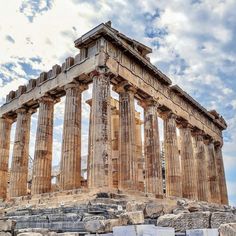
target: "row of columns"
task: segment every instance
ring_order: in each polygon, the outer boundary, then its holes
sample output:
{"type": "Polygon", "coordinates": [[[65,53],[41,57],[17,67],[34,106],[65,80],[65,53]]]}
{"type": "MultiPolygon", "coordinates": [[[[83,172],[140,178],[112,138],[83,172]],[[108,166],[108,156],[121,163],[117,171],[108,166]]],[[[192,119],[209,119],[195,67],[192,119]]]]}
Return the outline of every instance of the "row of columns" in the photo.
{"type": "MultiPolygon", "coordinates": [[[[151,98],[139,104],[144,108],[144,136],[145,166],[145,182],[146,192],[154,194],[158,197],[163,197],[163,185],[158,124],[158,113],[164,121],[164,139],[166,174],[166,196],[172,196],[183,197],[226,204],[228,203],[221,147],[217,142],[217,146],[209,139],[205,139],[200,131],[192,131],[192,127],[186,122],[176,123],[176,116],[170,111],[158,111],[158,103],[151,98]],[[181,147],[179,153],[176,129],[177,124],[180,131],[181,147]]],[[[93,84],[92,107],[90,121],[90,127],[88,169],[88,184],[89,188],[113,187],[112,166],[111,113],[110,92],[110,78],[106,68],[101,68],[93,74],[93,84]]],[[[119,142],[118,175],[118,188],[125,190],[137,190],[139,186],[139,159],[137,153],[137,146],[134,99],[136,91],[132,86],[125,82],[115,86],[115,91],[119,93],[119,142]]],[[[88,87],[77,82],[65,86],[66,96],[63,135],[60,184],[63,190],[79,188],[81,184],[80,178],[81,174],[81,93],[88,87]]],[[[53,118],[55,99],[48,95],[39,100],[39,110],[32,181],[32,194],[50,192],[51,188],[52,148],[53,118]]],[[[11,197],[25,195],[27,190],[28,157],[30,126],[31,110],[25,108],[17,111],[17,122],[13,154],[10,193],[11,197]]],[[[6,198],[7,178],[9,151],[11,120],[7,118],[0,118],[0,197],[6,198]]]]}

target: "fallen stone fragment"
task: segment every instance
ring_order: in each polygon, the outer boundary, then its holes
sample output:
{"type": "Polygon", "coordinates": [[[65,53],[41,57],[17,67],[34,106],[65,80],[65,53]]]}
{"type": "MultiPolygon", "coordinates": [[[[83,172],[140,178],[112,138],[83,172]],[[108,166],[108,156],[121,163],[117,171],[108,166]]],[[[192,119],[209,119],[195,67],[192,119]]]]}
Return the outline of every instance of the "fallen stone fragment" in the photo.
{"type": "Polygon", "coordinates": [[[226,212],[214,212],[213,214],[212,212],[211,221],[211,228],[219,228],[221,224],[232,223],[236,223],[236,215],[232,214],[234,213],[226,212]]]}
{"type": "Polygon", "coordinates": [[[136,202],[128,202],[126,205],[126,210],[127,212],[142,211],[145,209],[145,204],[142,202],[138,202],[134,201],[136,202]]]}
{"type": "Polygon", "coordinates": [[[176,215],[172,214],[170,214],[164,215],[159,217],[157,221],[157,226],[167,227],[171,227],[175,228],[175,230],[179,232],[183,232],[186,230],[190,229],[194,229],[209,228],[210,226],[209,222],[210,218],[210,212],[196,212],[194,213],[185,213],[176,215]]]}
{"type": "Polygon", "coordinates": [[[120,215],[119,217],[121,225],[132,224],[130,225],[140,224],[144,223],[144,215],[142,211],[137,211],[135,212],[127,212],[120,215]]]}
{"type": "Polygon", "coordinates": [[[0,233],[1,231],[4,232],[10,231],[9,232],[13,230],[15,226],[16,222],[11,220],[0,220],[0,233]]]}
{"type": "Polygon", "coordinates": [[[219,229],[220,236],[235,236],[236,234],[236,223],[230,223],[228,224],[222,224],[219,229]]]}
{"type": "Polygon", "coordinates": [[[92,220],[90,221],[86,221],[84,224],[85,230],[92,233],[103,233],[105,230],[105,225],[103,220],[92,220]]]}
{"type": "Polygon", "coordinates": [[[144,213],[145,217],[146,218],[150,218],[154,219],[159,217],[159,216],[163,214],[163,205],[155,203],[150,203],[146,204],[146,205],[144,213]]]}

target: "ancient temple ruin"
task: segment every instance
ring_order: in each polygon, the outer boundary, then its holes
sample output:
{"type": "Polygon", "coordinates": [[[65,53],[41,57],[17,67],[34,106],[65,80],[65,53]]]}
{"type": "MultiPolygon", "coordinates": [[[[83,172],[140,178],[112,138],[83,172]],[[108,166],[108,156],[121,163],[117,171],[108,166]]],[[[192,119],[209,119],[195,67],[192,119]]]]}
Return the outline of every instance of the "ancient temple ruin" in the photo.
{"type": "Polygon", "coordinates": [[[37,109],[39,110],[32,178],[31,195],[51,192],[52,152],[52,139],[54,106],[62,96],[66,96],[60,172],[60,186],[62,191],[81,188],[96,189],[118,189],[122,191],[131,191],[144,192],[160,198],[164,198],[158,123],[158,117],[162,118],[164,123],[164,137],[166,192],[167,197],[179,197],[223,204],[228,204],[228,200],[223,162],[222,151],[223,140],[222,131],[226,129],[227,125],[223,118],[215,111],[208,111],[177,85],[172,85],[172,81],[151,63],[148,56],[152,49],[135,40],[131,39],[114,29],[109,23],[99,25],[75,41],[75,47],[79,49],[79,54],[74,57],[68,57],[62,65],[54,65],[50,71],[41,73],[38,79],[31,79],[27,85],[22,85],[15,91],[11,91],[6,98],[6,102],[0,109],[0,198],[13,198],[27,195],[27,186],[30,126],[31,116],[37,109]],[[91,107],[89,134],[88,176],[87,186],[81,186],[81,129],[81,94],[93,82],[93,90],[92,99],[89,103],[91,107]],[[16,129],[11,169],[9,196],[7,194],[8,170],[11,125],[16,121],[16,129]],[[144,110],[144,148],[140,136],[136,134],[142,126],[137,125],[142,119],[135,114],[134,100],[136,98],[144,110]],[[119,94],[119,103],[111,101],[111,88],[119,94]],[[141,159],[142,147],[144,152],[144,164],[141,159]],[[118,133],[118,138],[115,143],[111,142],[118,133]],[[176,131],[177,127],[181,131],[178,137],[176,131]],[[178,147],[178,139],[180,139],[180,153],[178,147]]]}

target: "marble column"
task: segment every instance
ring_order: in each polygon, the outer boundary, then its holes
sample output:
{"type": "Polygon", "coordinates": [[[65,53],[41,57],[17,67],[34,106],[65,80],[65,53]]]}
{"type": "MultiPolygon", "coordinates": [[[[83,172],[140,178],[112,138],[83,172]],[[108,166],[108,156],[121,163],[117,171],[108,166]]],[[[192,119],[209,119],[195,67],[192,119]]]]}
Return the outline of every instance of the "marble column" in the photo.
{"type": "Polygon", "coordinates": [[[180,143],[181,148],[180,149],[181,160],[182,176],[182,193],[184,198],[193,199],[197,199],[197,183],[196,178],[195,163],[193,155],[193,148],[191,132],[191,127],[187,122],[183,122],[179,125],[180,137],[181,145],[180,143]]]}
{"type": "Polygon", "coordinates": [[[31,115],[33,111],[25,108],[21,108],[16,111],[17,113],[17,120],[15,134],[15,138],[14,142],[12,162],[10,178],[10,189],[9,191],[10,197],[17,197],[27,195],[28,185],[27,186],[28,178],[28,172],[29,150],[30,131],[31,119],[31,115]]]}
{"type": "Polygon", "coordinates": [[[60,171],[61,169],[60,186],[62,190],[67,190],[79,188],[81,185],[81,111],[82,113],[81,106],[81,97],[82,91],[88,88],[83,84],[76,83],[72,83],[65,86],[66,94],[65,108],[64,117],[63,136],[62,141],[61,164],[60,171]]]}
{"type": "Polygon", "coordinates": [[[37,129],[36,135],[35,148],[32,179],[32,183],[31,194],[39,194],[49,192],[51,191],[51,182],[52,160],[52,153],[53,131],[53,125],[54,103],[54,99],[49,96],[45,96],[39,99],[39,109],[37,129]]]}
{"type": "Polygon", "coordinates": [[[145,180],[146,192],[155,194],[158,197],[163,197],[163,187],[162,168],[161,153],[160,149],[159,130],[158,125],[157,106],[158,106],[157,102],[153,100],[148,100],[150,101],[143,102],[144,112],[144,139],[145,161],[145,180]]]}
{"type": "Polygon", "coordinates": [[[196,165],[196,178],[197,182],[196,186],[197,188],[197,192],[198,200],[203,201],[208,201],[209,189],[207,177],[207,159],[204,146],[203,137],[203,132],[199,130],[192,132],[193,138],[194,160],[195,160],[196,165]]]}
{"type": "Polygon", "coordinates": [[[221,204],[228,205],[228,198],[226,182],[225,175],[223,159],[222,152],[222,145],[218,142],[216,142],[215,145],[215,151],[216,161],[216,165],[219,181],[219,187],[221,200],[221,204]]]}
{"type": "Polygon", "coordinates": [[[177,139],[176,126],[176,117],[171,111],[167,111],[165,112],[161,112],[160,114],[164,120],[164,151],[166,170],[165,177],[166,175],[166,196],[169,196],[182,197],[182,187],[181,168],[180,159],[179,155],[177,139]]]}
{"type": "Polygon", "coordinates": [[[92,107],[92,113],[91,136],[92,149],[90,163],[91,161],[90,168],[91,182],[89,180],[90,188],[95,188],[112,187],[112,169],[111,146],[111,116],[110,93],[110,80],[109,75],[106,68],[98,68],[96,72],[92,75],[93,77],[93,84],[92,107]]]}
{"type": "Polygon", "coordinates": [[[208,164],[207,166],[208,174],[207,172],[208,176],[209,193],[209,197],[208,201],[210,202],[217,203],[221,203],[220,191],[219,186],[219,180],[217,175],[216,158],[214,146],[213,142],[211,138],[206,138],[204,141],[205,145],[205,149],[207,154],[207,160],[208,164]]]}
{"type": "Polygon", "coordinates": [[[6,199],[5,198],[7,197],[8,177],[8,166],[9,159],[10,139],[10,134],[11,130],[12,120],[7,118],[1,117],[0,120],[0,198],[6,199]]]}
{"type": "Polygon", "coordinates": [[[119,156],[119,188],[124,189],[137,190],[138,186],[137,180],[138,174],[137,175],[138,170],[136,154],[135,126],[135,108],[134,99],[135,89],[126,83],[124,85],[123,83],[119,85],[114,89],[119,93],[119,110],[120,130],[120,134],[119,141],[120,145],[119,156]]]}

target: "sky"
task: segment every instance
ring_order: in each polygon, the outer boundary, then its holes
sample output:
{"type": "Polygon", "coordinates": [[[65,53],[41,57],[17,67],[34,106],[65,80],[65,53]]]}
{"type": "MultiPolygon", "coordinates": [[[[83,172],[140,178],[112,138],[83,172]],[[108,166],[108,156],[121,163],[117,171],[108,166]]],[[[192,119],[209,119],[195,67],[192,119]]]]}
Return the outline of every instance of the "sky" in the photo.
{"type": "MultiPolygon", "coordinates": [[[[12,90],[16,90],[19,85],[26,84],[29,79],[37,78],[40,72],[50,70],[54,64],[62,64],[67,56],[74,56],[78,53],[78,49],[74,48],[74,40],[102,22],[112,21],[112,26],[127,35],[151,47],[153,52],[150,56],[152,63],[172,79],[173,84],[177,84],[209,110],[214,108],[227,120],[228,128],[224,133],[224,143],[223,152],[230,203],[236,206],[236,97],[236,84],[235,80],[236,70],[236,0],[230,0],[158,0],[138,0],[134,1],[122,0],[102,0],[98,1],[92,0],[21,0],[8,1],[0,0],[0,106],[5,102],[5,96],[12,90]]],[[[63,122],[64,98],[61,102],[55,105],[54,126],[54,136],[53,163],[58,163],[60,159],[61,141],[63,122]]],[[[82,154],[87,155],[87,133],[89,113],[89,107],[85,102],[91,95],[91,86],[90,89],[83,93],[82,130],[82,154]]],[[[30,146],[30,154],[33,159],[34,149],[35,133],[37,125],[37,112],[32,116],[30,146]]],[[[14,138],[15,125],[14,123],[11,135],[11,151],[14,138]]]]}

